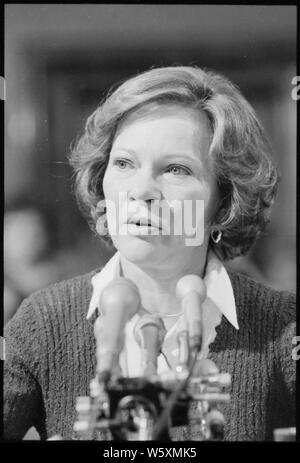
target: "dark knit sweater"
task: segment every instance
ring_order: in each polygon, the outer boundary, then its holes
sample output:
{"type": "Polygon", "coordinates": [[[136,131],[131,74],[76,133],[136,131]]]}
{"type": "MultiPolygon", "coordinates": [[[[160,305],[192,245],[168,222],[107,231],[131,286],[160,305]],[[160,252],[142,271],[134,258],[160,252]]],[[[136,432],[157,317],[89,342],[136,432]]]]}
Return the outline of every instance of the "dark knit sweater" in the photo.
{"type": "MultiPolygon", "coordinates": [[[[85,320],[92,292],[91,281],[92,273],[53,285],[34,294],[25,300],[5,329],[6,349],[6,358],[4,365],[4,439],[21,439],[30,427],[35,426],[43,440],[57,433],[65,439],[74,439],[73,426],[75,419],[75,401],[77,396],[89,395],[89,384],[95,373],[95,342],[93,332],[94,316],[89,320],[85,320]]],[[[295,295],[284,291],[275,291],[241,274],[229,272],[234,292],[240,329],[236,330],[224,317],[217,329],[216,339],[210,346],[209,358],[213,360],[222,372],[229,372],[232,378],[231,402],[224,407],[226,426],[225,439],[233,441],[248,440],[257,441],[273,439],[273,428],[295,426],[295,377],[296,363],[292,358],[292,339],[295,335],[295,295]]],[[[193,439],[197,431],[193,428],[178,428],[172,436],[178,439],[193,439]]]]}

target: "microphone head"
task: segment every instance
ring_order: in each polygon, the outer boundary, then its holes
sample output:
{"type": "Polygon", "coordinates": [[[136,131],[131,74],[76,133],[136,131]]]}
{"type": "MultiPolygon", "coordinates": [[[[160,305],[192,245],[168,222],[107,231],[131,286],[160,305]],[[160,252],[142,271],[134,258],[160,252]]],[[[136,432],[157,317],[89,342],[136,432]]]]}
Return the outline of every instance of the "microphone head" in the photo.
{"type": "Polygon", "coordinates": [[[206,297],[206,287],[204,283],[203,279],[196,275],[190,274],[191,275],[186,275],[179,279],[176,286],[176,296],[179,301],[182,301],[188,293],[193,292],[197,292],[202,303],[206,297]]]}
{"type": "Polygon", "coordinates": [[[97,370],[98,376],[102,381],[107,382],[111,374],[117,363],[118,356],[124,344],[124,331],[126,323],[138,312],[140,305],[140,299],[139,292],[135,284],[131,281],[125,278],[117,278],[109,283],[102,292],[100,299],[100,307],[102,314],[95,322],[94,330],[97,346],[97,370]]]}
{"type": "Polygon", "coordinates": [[[110,282],[104,289],[101,294],[100,301],[100,307],[105,316],[107,307],[111,309],[117,307],[122,307],[126,309],[127,320],[129,319],[138,312],[141,303],[140,298],[139,291],[136,285],[130,280],[126,278],[122,277],[118,277],[110,282]]]}
{"type": "Polygon", "coordinates": [[[103,328],[103,320],[101,316],[98,316],[96,320],[95,321],[93,329],[94,331],[94,335],[97,340],[102,334],[103,328]]]}
{"type": "Polygon", "coordinates": [[[204,358],[197,360],[194,366],[192,376],[194,377],[198,377],[211,375],[215,375],[219,373],[219,370],[215,363],[209,359],[205,358],[204,358]]]}

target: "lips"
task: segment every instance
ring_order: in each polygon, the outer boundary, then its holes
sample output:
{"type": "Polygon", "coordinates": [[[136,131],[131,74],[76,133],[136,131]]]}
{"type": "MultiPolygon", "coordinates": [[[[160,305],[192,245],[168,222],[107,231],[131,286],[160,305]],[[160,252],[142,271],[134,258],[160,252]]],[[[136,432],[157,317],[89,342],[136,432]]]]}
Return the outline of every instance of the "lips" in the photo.
{"type": "Polygon", "coordinates": [[[148,226],[157,228],[161,230],[162,230],[162,228],[157,220],[156,220],[152,218],[149,220],[148,218],[144,217],[133,217],[128,220],[129,225],[130,224],[133,224],[139,226],[148,226]]]}

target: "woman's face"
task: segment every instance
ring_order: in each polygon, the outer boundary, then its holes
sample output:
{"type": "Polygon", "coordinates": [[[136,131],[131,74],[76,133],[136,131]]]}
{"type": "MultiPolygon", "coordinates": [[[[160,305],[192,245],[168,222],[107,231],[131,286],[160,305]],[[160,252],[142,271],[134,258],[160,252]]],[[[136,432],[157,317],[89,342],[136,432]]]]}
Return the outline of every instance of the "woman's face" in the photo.
{"type": "Polygon", "coordinates": [[[208,155],[211,133],[206,115],[195,110],[172,105],[173,106],[158,106],[154,110],[131,114],[119,125],[111,150],[108,164],[103,181],[103,188],[107,209],[108,230],[115,246],[125,258],[132,262],[158,265],[167,261],[174,265],[174,255],[181,262],[195,254],[195,247],[206,251],[209,234],[209,225],[218,207],[218,191],[211,164],[208,155]],[[198,230],[195,235],[195,224],[198,230]]]}

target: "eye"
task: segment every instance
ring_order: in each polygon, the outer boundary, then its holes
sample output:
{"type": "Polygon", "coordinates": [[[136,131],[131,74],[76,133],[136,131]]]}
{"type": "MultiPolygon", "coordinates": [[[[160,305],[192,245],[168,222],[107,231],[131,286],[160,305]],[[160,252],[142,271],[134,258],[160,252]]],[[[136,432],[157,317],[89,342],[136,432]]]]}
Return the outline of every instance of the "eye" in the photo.
{"type": "Polygon", "coordinates": [[[124,159],[115,159],[113,163],[113,165],[116,165],[119,169],[123,170],[130,166],[130,165],[129,161],[128,161],[124,159]]]}
{"type": "Polygon", "coordinates": [[[181,165],[173,164],[175,165],[171,165],[167,168],[167,172],[170,173],[171,173],[176,176],[185,175],[191,175],[191,171],[186,167],[181,165]]]}

